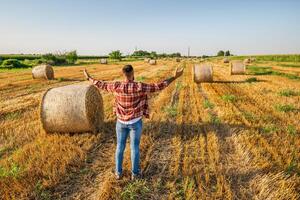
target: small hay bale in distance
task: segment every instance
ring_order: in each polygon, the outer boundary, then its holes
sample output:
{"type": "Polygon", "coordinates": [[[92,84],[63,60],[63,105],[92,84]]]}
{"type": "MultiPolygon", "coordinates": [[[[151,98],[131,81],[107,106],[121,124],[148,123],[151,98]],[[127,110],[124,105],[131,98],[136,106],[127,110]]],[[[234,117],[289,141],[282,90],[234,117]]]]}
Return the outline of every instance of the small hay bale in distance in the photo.
{"type": "Polygon", "coordinates": [[[152,59],[150,61],[149,59],[149,64],[152,65],[156,65],[156,60],[152,59]]]}
{"type": "Polygon", "coordinates": [[[145,57],[144,62],[149,63],[150,59],[151,58],[146,58],[145,57]]]}
{"type": "Polygon", "coordinates": [[[103,120],[103,104],[102,97],[99,91],[95,86],[91,85],[69,85],[67,86],[59,87],[50,89],[46,91],[43,95],[40,105],[40,119],[43,129],[48,133],[58,132],[63,133],[67,133],[92,132],[96,133],[98,130],[103,120]]]}
{"type": "Polygon", "coordinates": [[[229,63],[229,59],[228,58],[224,58],[223,61],[223,63],[229,63]]]}
{"type": "Polygon", "coordinates": [[[245,58],[247,59],[244,59],[243,63],[244,61],[244,64],[250,64],[251,63],[251,59],[249,58],[245,58]]]}
{"type": "Polygon", "coordinates": [[[52,67],[53,66],[51,66],[47,64],[42,64],[44,65],[39,65],[33,68],[32,71],[32,75],[33,79],[45,79],[50,80],[54,79],[54,71],[52,67]]]}
{"type": "Polygon", "coordinates": [[[194,65],[193,70],[193,78],[194,82],[198,83],[207,82],[212,82],[213,80],[213,70],[211,65],[206,63],[198,65],[194,65]]]}
{"type": "Polygon", "coordinates": [[[231,61],[230,64],[230,74],[233,75],[238,75],[245,74],[246,72],[246,67],[244,63],[242,62],[244,61],[238,60],[234,60],[236,61],[231,61]]]}
{"type": "Polygon", "coordinates": [[[107,62],[108,64],[107,59],[103,58],[101,60],[100,58],[100,63],[103,64],[107,64],[107,62]]]}

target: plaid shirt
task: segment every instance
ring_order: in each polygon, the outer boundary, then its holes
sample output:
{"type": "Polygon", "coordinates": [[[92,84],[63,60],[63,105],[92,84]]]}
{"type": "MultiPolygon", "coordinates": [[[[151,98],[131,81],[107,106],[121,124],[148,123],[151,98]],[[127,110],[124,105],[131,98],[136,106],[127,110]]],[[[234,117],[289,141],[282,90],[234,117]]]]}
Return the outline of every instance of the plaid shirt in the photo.
{"type": "Polygon", "coordinates": [[[109,82],[97,80],[90,78],[89,79],[96,87],[100,89],[108,92],[112,92],[115,96],[115,102],[114,113],[116,113],[118,119],[123,121],[127,121],[143,116],[149,118],[148,98],[147,93],[150,93],[162,90],[168,86],[170,82],[168,80],[158,83],[153,83],[149,84],[138,82],[131,81],[121,82],[118,81],[114,82],[109,82]]]}

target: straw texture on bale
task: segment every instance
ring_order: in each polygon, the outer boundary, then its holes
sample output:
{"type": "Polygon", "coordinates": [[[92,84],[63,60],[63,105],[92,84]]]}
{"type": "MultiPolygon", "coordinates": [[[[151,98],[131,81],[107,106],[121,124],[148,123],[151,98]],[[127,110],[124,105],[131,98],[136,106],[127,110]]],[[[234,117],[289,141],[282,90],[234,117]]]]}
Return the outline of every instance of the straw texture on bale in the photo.
{"type": "Polygon", "coordinates": [[[224,58],[223,61],[223,63],[229,63],[229,59],[228,58],[224,58]]]}
{"type": "Polygon", "coordinates": [[[156,65],[156,60],[152,59],[150,61],[149,59],[149,64],[152,65],[156,65]]]}
{"type": "Polygon", "coordinates": [[[58,132],[86,132],[91,131],[95,133],[97,132],[103,120],[103,104],[102,97],[98,89],[92,85],[69,85],[66,86],[55,88],[50,89],[45,92],[42,98],[40,106],[40,118],[43,128],[47,133],[58,132]]]}
{"type": "Polygon", "coordinates": [[[213,80],[213,71],[212,66],[206,63],[207,64],[195,65],[194,64],[193,71],[193,78],[194,82],[198,83],[205,82],[212,82],[213,80]]]}
{"type": "Polygon", "coordinates": [[[245,74],[246,70],[245,64],[241,61],[239,60],[235,60],[237,61],[232,61],[230,64],[230,74],[232,75],[245,74]]]}
{"type": "Polygon", "coordinates": [[[100,63],[103,64],[107,64],[107,59],[102,58],[101,60],[100,58],[100,63]]]}
{"type": "Polygon", "coordinates": [[[33,68],[32,71],[32,77],[35,79],[45,79],[50,80],[54,79],[54,72],[53,68],[49,65],[43,64],[45,65],[40,65],[33,68]]]}

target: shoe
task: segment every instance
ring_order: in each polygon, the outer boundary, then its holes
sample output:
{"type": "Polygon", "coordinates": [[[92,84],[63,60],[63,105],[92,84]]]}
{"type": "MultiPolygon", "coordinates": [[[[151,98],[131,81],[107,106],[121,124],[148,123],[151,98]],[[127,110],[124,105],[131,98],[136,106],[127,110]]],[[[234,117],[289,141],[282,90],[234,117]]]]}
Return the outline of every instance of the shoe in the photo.
{"type": "Polygon", "coordinates": [[[136,174],[132,174],[131,176],[131,179],[132,181],[142,179],[142,174],[140,173],[136,174]]]}
{"type": "Polygon", "coordinates": [[[120,180],[122,178],[122,174],[115,173],[115,178],[116,180],[120,180]]]}
{"type": "Polygon", "coordinates": [[[114,179],[118,180],[122,179],[122,172],[121,174],[117,173],[118,172],[114,169],[111,169],[111,174],[116,178],[114,179]]]}

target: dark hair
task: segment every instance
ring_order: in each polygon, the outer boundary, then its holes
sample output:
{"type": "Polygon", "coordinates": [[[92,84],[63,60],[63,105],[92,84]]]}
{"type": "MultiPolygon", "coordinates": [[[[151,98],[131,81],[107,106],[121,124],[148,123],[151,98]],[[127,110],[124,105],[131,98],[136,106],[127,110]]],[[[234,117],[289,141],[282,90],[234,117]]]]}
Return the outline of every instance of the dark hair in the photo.
{"type": "Polygon", "coordinates": [[[133,68],[132,65],[125,65],[122,70],[123,72],[123,73],[127,74],[131,74],[133,72],[133,68]]]}

